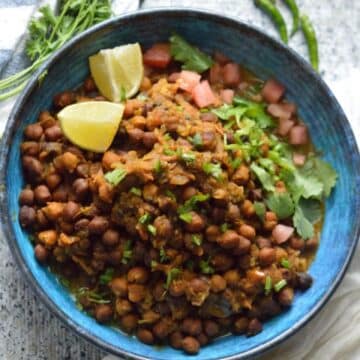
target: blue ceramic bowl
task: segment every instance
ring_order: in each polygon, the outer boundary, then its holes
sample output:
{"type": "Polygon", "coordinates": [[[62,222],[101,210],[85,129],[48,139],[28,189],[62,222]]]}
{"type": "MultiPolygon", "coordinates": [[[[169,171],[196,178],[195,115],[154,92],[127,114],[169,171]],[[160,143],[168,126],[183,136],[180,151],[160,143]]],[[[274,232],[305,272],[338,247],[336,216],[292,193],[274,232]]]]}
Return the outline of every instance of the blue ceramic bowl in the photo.
{"type": "Polygon", "coordinates": [[[112,353],[139,359],[184,359],[189,357],[169,347],[156,347],[148,346],[110,327],[98,324],[94,319],[79,311],[70,295],[47,269],[39,265],[34,258],[32,245],[26,232],[20,227],[17,216],[19,210],[18,198],[23,182],[19,147],[25,125],[35,121],[40,111],[51,107],[53,95],[63,90],[77,87],[88,74],[88,57],[101,49],[137,41],[146,46],[161,40],[166,40],[174,30],[196,45],[209,52],[218,49],[263,78],[274,77],[286,86],[288,99],[298,105],[300,115],[308,125],[315,145],[325,155],[325,159],[335,167],[339,175],[336,189],[326,203],[326,215],[319,249],[309,271],[315,280],[314,285],[306,292],[297,294],[292,309],[265,323],[263,332],[254,337],[228,336],[220,338],[202,349],[193,359],[242,359],[263,352],[290,336],[313,317],[328,300],[343,277],[355,248],[359,234],[360,204],[357,192],[360,187],[360,159],[354,136],[343,112],[330,90],[308,64],[288,48],[257,30],[238,21],[202,11],[179,9],[161,9],[141,12],[120,17],[93,28],[70,42],[52,57],[34,76],[14,107],[3,140],[1,155],[1,184],[5,184],[5,189],[1,193],[1,215],[9,245],[21,269],[41,300],[48,306],[51,311],[82,336],[112,353]],[[48,73],[40,86],[37,77],[46,69],[48,73]]]}

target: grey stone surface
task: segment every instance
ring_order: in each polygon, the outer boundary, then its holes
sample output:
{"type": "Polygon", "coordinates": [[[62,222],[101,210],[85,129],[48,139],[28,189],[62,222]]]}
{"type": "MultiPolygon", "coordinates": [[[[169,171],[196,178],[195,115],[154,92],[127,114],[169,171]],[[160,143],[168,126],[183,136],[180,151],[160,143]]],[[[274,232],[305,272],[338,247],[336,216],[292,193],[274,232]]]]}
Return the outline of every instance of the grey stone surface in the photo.
{"type": "MultiPolygon", "coordinates": [[[[11,251],[1,233],[0,236],[0,359],[11,360],[56,360],[75,359],[100,360],[105,353],[81,339],[59,321],[55,319],[33,294],[23,279],[12,258],[11,251]]],[[[321,73],[327,81],[333,83],[337,80],[347,75],[360,64],[360,2],[356,0],[298,0],[301,9],[308,14],[314,21],[320,44],[321,73]]],[[[275,29],[269,20],[253,6],[253,0],[158,0],[145,0],[143,4],[145,8],[160,6],[194,6],[200,8],[214,9],[240,19],[263,29],[272,36],[277,36],[275,29]]],[[[291,41],[290,45],[302,55],[306,57],[306,48],[304,40],[301,34],[297,34],[291,41]]],[[[288,10],[284,9],[290,24],[291,20],[288,10]]]]}

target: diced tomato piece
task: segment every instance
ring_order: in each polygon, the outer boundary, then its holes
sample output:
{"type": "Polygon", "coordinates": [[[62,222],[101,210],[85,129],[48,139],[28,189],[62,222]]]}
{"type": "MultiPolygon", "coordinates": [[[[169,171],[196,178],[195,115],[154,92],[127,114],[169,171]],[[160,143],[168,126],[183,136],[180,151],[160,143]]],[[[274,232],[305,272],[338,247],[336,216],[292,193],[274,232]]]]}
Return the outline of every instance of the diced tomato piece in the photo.
{"type": "Polygon", "coordinates": [[[309,141],[307,127],[303,125],[297,125],[293,127],[292,127],[289,133],[289,143],[293,145],[306,145],[309,141]]]}
{"type": "Polygon", "coordinates": [[[241,77],[239,65],[235,63],[227,63],[223,68],[223,80],[225,85],[230,86],[238,86],[241,80],[241,77]]]}
{"type": "Polygon", "coordinates": [[[228,104],[232,104],[232,103],[234,96],[234,90],[230,89],[223,89],[222,91],[221,89],[220,95],[221,101],[222,99],[224,103],[228,104]]]}
{"type": "Polygon", "coordinates": [[[214,56],[215,61],[220,64],[223,65],[224,65],[230,62],[231,61],[228,57],[221,53],[217,51],[215,51],[214,56]]]}
{"type": "Polygon", "coordinates": [[[280,119],[278,125],[278,131],[277,129],[278,134],[282,136],[286,136],[294,125],[295,125],[295,122],[291,120],[285,119],[280,119]]]}
{"type": "Polygon", "coordinates": [[[194,87],[200,83],[201,75],[195,72],[191,71],[184,70],[180,72],[179,77],[179,88],[183,90],[191,93],[191,92],[194,88],[194,87]]]}
{"type": "Polygon", "coordinates": [[[296,106],[294,104],[288,103],[280,103],[278,104],[270,104],[267,108],[268,113],[273,116],[282,119],[290,119],[293,114],[294,114],[296,110],[296,106]]]}
{"type": "Polygon", "coordinates": [[[221,83],[222,81],[222,70],[221,66],[217,63],[216,63],[210,68],[209,79],[210,83],[213,84],[221,83]]]}
{"type": "Polygon", "coordinates": [[[192,96],[195,103],[199,108],[201,108],[214,104],[216,100],[216,98],[207,80],[203,80],[199,84],[195,86],[192,92],[192,96]]]}
{"type": "Polygon", "coordinates": [[[176,82],[180,77],[180,72],[175,72],[171,74],[170,74],[168,78],[168,81],[171,82],[176,82]]]}
{"type": "Polygon", "coordinates": [[[285,92],[285,87],[274,79],[270,79],[266,81],[261,93],[263,97],[267,102],[272,103],[277,103],[281,99],[285,92]]]}
{"type": "Polygon", "coordinates": [[[150,48],[144,53],[143,58],[144,64],[154,68],[164,69],[168,66],[171,60],[170,45],[165,43],[157,43],[150,48]]]}
{"type": "Polygon", "coordinates": [[[294,232],[294,228],[292,227],[281,224],[277,224],[279,225],[276,225],[272,232],[272,235],[274,239],[277,244],[281,244],[285,242],[291,237],[294,232]]]}
{"type": "Polygon", "coordinates": [[[293,156],[293,163],[297,166],[303,166],[305,163],[306,159],[306,155],[298,153],[294,153],[293,156]]]}

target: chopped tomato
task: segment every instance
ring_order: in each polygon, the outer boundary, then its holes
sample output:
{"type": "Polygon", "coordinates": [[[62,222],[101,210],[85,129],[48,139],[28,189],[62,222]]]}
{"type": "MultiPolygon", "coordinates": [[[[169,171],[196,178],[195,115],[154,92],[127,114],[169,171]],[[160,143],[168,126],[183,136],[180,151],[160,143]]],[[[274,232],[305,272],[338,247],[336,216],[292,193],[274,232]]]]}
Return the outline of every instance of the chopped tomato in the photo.
{"type": "Polygon", "coordinates": [[[223,102],[227,104],[232,104],[233,99],[234,95],[234,90],[230,89],[222,89],[220,93],[220,97],[223,102]]]}
{"type": "Polygon", "coordinates": [[[303,125],[297,125],[293,127],[292,127],[289,133],[289,143],[293,145],[305,145],[309,142],[309,138],[308,134],[307,127],[303,125]]]}
{"type": "Polygon", "coordinates": [[[180,72],[179,77],[179,88],[183,90],[191,93],[195,86],[199,84],[200,83],[201,75],[195,72],[191,71],[184,70],[180,72]]]}
{"type": "Polygon", "coordinates": [[[216,102],[216,98],[207,80],[203,80],[199,84],[195,86],[192,92],[192,96],[194,101],[199,108],[202,108],[213,104],[216,102]]]}
{"type": "Polygon", "coordinates": [[[295,122],[291,120],[287,119],[280,119],[278,125],[278,127],[277,132],[282,136],[284,136],[288,134],[291,129],[295,124],[295,122]]]}
{"type": "Polygon", "coordinates": [[[164,69],[168,66],[171,60],[170,45],[165,43],[157,43],[146,51],[143,56],[143,58],[144,64],[154,68],[164,69]]]}
{"type": "Polygon", "coordinates": [[[223,80],[225,85],[230,86],[238,86],[241,80],[240,69],[238,65],[238,64],[233,63],[229,63],[224,66],[222,70],[223,74],[223,80]]]}
{"type": "Polygon", "coordinates": [[[266,102],[273,103],[277,103],[281,99],[284,94],[285,90],[285,87],[274,79],[268,79],[265,83],[261,93],[266,102]]]}
{"type": "Polygon", "coordinates": [[[306,155],[298,153],[294,153],[293,156],[293,163],[297,166],[303,166],[305,164],[306,160],[306,155]]]}

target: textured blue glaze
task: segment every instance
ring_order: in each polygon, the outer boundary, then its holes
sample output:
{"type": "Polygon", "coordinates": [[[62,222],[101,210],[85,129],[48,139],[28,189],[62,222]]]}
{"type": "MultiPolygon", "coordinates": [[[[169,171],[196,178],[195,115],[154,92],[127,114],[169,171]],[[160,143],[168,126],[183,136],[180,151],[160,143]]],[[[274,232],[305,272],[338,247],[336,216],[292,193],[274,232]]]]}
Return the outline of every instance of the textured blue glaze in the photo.
{"type": "Polygon", "coordinates": [[[294,332],[313,316],[328,299],[343,276],[355,247],[359,233],[359,199],[356,195],[360,185],[360,164],[358,151],[352,131],[340,107],[327,87],[305,62],[287,48],[256,30],[238,22],[208,13],[185,10],[163,10],[138,13],[110,21],[87,32],[73,41],[51,59],[37,74],[48,68],[48,73],[40,87],[34,78],[17,102],[9,121],[9,125],[4,136],[1,154],[1,183],[6,183],[6,191],[0,193],[3,222],[10,246],[21,268],[41,298],[53,312],[82,335],[111,352],[140,358],[161,359],[185,359],[187,356],[168,347],[158,348],[145,345],[115,329],[101,325],[77,309],[71,297],[50,272],[35,261],[32,246],[27,235],[21,228],[18,221],[18,196],[23,184],[19,149],[24,125],[35,121],[40,111],[51,107],[52,97],[57,92],[75,87],[83,81],[88,72],[87,62],[88,56],[103,48],[139,41],[142,45],[146,46],[160,40],[166,40],[174,30],[206,51],[220,50],[265,79],[271,76],[276,78],[287,87],[287,98],[297,103],[301,117],[309,126],[313,141],[318,149],[325,154],[325,159],[335,167],[339,174],[338,185],[326,205],[326,215],[319,250],[310,270],[315,280],[314,286],[306,292],[297,294],[293,306],[286,312],[264,324],[264,331],[255,337],[229,336],[218,339],[201,350],[193,359],[208,359],[243,358],[257,354],[270,348],[294,332]]]}

